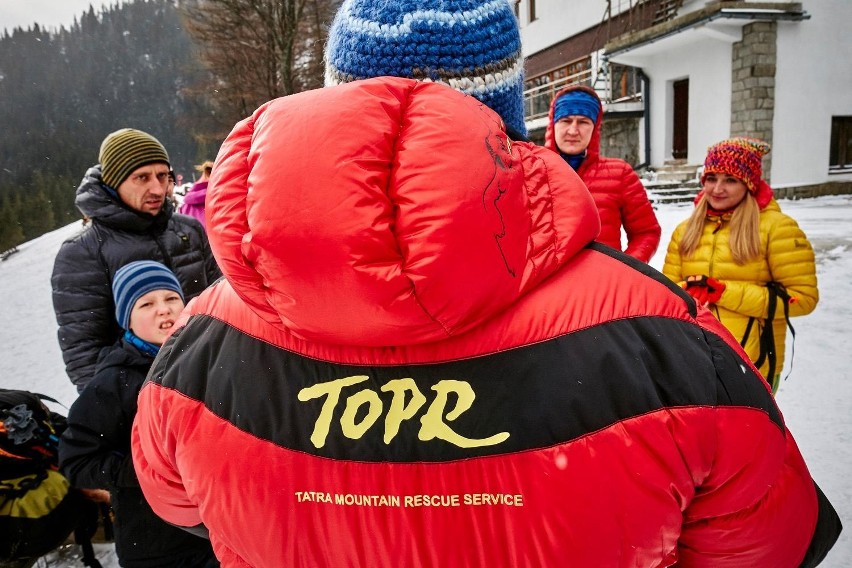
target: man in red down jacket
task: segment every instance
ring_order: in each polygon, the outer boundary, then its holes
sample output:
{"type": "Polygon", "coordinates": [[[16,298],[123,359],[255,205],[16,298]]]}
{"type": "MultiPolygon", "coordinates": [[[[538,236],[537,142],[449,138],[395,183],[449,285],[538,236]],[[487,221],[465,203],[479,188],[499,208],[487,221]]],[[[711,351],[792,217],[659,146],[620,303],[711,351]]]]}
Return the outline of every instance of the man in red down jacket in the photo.
{"type": "MultiPolygon", "coordinates": [[[[207,534],[225,567],[339,566],[814,566],[825,556],[840,532],[839,518],[813,481],[768,389],[727,331],[681,289],[645,264],[594,242],[600,223],[588,190],[557,154],[522,140],[520,42],[511,6],[504,2],[458,1],[459,11],[441,11],[442,2],[344,2],[329,34],[327,84],[346,83],[273,100],[235,127],[217,156],[207,200],[211,245],[226,277],[190,304],[155,362],[140,396],[133,436],[133,458],[141,486],[152,508],[170,523],[207,534]],[[438,84],[451,70],[421,80],[387,75],[416,73],[374,54],[386,46],[407,61],[463,30],[475,47],[480,33],[511,51],[484,47],[487,80],[438,84]],[[394,36],[410,33],[429,40],[412,46],[394,36]],[[358,54],[374,65],[356,66],[358,54]],[[489,88],[459,92],[470,84],[489,88]]],[[[457,74],[479,72],[462,61],[457,74]]],[[[423,54],[422,73],[436,66],[423,54]]]]}
{"type": "Polygon", "coordinates": [[[659,245],[661,229],[641,181],[629,164],[620,159],[604,157],[600,153],[600,139],[603,108],[599,97],[592,88],[581,85],[572,85],[560,91],[551,103],[548,125],[545,134],[545,146],[559,153],[577,173],[589,189],[593,197],[601,219],[601,230],[597,241],[624,252],[644,262],[650,261],[659,245]],[[622,250],[622,226],[626,235],[627,248],[622,250]]]}

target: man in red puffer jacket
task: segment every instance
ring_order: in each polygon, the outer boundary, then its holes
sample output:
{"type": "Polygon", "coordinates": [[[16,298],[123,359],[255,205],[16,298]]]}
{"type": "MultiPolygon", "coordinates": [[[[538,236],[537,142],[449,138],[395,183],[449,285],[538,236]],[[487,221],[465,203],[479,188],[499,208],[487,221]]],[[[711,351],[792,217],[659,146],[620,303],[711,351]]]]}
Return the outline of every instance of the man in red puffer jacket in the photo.
{"type": "Polygon", "coordinates": [[[600,135],[603,111],[601,101],[593,89],[580,85],[573,85],[558,92],[551,105],[548,124],[545,135],[545,147],[558,152],[577,173],[591,192],[601,218],[601,231],[597,241],[626,253],[644,262],[648,262],[656,251],[660,241],[661,229],[642,183],[629,164],[620,159],[603,157],[600,153],[600,135]],[[622,249],[622,226],[626,234],[627,247],[622,249]]]}
{"type": "Polygon", "coordinates": [[[207,199],[211,245],[226,278],[189,305],[157,358],[139,397],[132,456],[143,492],[154,511],[171,523],[208,534],[224,567],[557,566],[812,566],[825,556],[840,531],[836,514],[814,482],[763,380],[722,325],[676,284],[634,258],[593,242],[600,228],[595,205],[585,185],[557,154],[524,140],[520,38],[512,6],[503,0],[345,0],[329,32],[326,87],[270,101],[234,127],[217,155],[207,199]]]}

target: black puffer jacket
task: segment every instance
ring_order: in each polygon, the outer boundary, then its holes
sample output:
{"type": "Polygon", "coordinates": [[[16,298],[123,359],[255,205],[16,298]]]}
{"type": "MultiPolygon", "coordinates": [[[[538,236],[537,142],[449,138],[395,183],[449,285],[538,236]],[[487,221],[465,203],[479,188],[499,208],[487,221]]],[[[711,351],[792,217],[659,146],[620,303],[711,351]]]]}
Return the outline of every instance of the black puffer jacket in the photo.
{"type": "Polygon", "coordinates": [[[196,219],[175,213],[168,199],[158,215],[153,216],[136,212],[114,197],[102,182],[100,165],[89,169],[77,190],[76,206],[92,222],[82,232],[64,242],[56,257],[51,280],[53,291],[53,305],[59,327],[58,336],[69,378],[81,390],[92,377],[100,349],[115,343],[120,331],[115,320],[111,284],[115,272],[125,264],[138,260],[155,260],[169,267],[179,278],[187,301],[197,295],[222,275],[210,250],[205,230],[196,219]]]}
{"type": "Polygon", "coordinates": [[[130,433],[137,406],[137,396],[153,360],[122,340],[116,345],[102,351],[95,376],[71,407],[68,417],[68,426],[62,436],[59,453],[61,470],[74,486],[81,488],[96,488],[109,490],[115,515],[116,551],[122,566],[126,568],[217,565],[210,542],[165,522],[155,515],[143,496],[133,466],[130,453],[130,433]]]}

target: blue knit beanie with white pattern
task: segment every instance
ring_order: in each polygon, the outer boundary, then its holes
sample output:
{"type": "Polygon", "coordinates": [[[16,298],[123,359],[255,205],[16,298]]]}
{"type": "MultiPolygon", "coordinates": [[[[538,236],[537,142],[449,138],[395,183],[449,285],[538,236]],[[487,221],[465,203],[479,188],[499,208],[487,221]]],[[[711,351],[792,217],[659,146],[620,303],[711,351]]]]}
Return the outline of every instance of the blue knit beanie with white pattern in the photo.
{"type": "Polygon", "coordinates": [[[474,97],[499,114],[508,127],[526,136],[523,106],[523,65],[518,24],[508,0],[431,0],[423,1],[393,0],[344,0],[330,28],[325,57],[326,67],[325,84],[329,86],[356,80],[382,76],[405,77],[442,83],[474,97]]]}

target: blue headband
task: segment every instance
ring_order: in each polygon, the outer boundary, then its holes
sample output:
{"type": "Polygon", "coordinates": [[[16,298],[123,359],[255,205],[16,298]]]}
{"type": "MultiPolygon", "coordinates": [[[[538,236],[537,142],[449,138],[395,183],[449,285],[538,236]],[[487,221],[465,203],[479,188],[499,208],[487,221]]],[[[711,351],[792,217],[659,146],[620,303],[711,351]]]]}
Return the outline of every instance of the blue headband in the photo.
{"type": "Polygon", "coordinates": [[[564,94],[555,101],[553,122],[555,122],[567,116],[583,116],[587,117],[596,123],[601,109],[599,100],[593,95],[581,90],[575,90],[564,94]]]}

